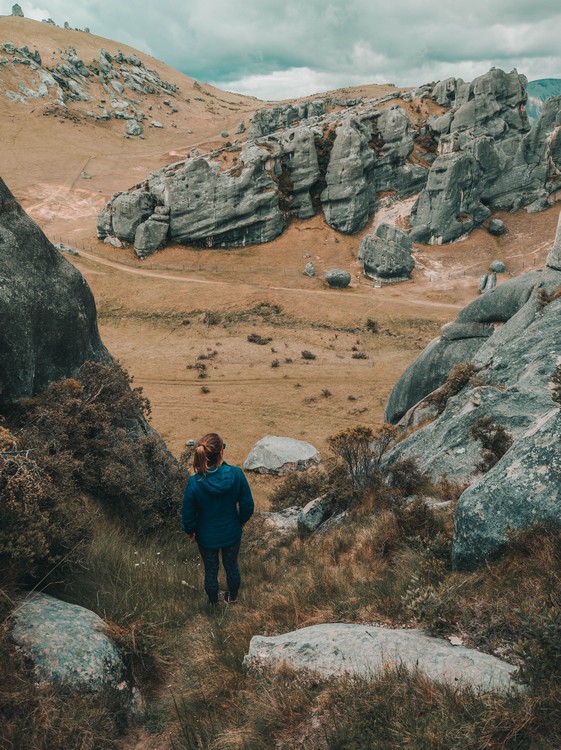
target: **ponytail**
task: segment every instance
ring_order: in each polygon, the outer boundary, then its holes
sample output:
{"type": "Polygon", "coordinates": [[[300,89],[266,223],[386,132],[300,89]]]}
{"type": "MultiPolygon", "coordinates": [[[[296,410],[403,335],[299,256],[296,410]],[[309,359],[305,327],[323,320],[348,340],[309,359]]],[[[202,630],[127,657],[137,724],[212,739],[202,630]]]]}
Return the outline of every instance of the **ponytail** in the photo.
{"type": "Polygon", "coordinates": [[[220,454],[224,447],[224,443],[221,437],[215,433],[210,433],[200,438],[195,449],[193,457],[193,467],[195,472],[204,476],[209,470],[217,465],[220,458],[220,454]]]}

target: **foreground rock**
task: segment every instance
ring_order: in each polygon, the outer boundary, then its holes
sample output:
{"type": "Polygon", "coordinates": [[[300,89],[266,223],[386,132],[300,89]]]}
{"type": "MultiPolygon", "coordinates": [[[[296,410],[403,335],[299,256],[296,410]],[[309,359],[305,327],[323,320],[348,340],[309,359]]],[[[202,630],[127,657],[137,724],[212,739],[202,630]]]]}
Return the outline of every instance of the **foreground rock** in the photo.
{"type": "Polygon", "coordinates": [[[20,207],[4,182],[0,178],[0,315],[2,322],[0,330],[0,403],[8,403],[22,397],[29,397],[46,387],[49,382],[70,376],[87,360],[103,360],[109,356],[99,337],[93,296],[84,278],[55,248],[39,228],[20,207]]]}
{"type": "Polygon", "coordinates": [[[35,593],[28,596],[14,612],[10,637],[32,662],[39,681],[56,683],[72,689],[82,689],[98,691],[106,687],[124,689],[127,685],[122,686],[125,674],[125,668],[117,647],[103,631],[106,625],[98,615],[84,608],[66,603],[44,594],[35,593]]]}
{"type": "Polygon", "coordinates": [[[287,437],[269,436],[264,437],[255,444],[249,454],[244,464],[245,470],[268,474],[283,475],[296,471],[304,470],[320,463],[320,454],[314,446],[307,442],[287,437]]]}
{"type": "Polygon", "coordinates": [[[368,678],[377,676],[384,668],[402,665],[411,670],[418,670],[434,681],[451,683],[457,686],[471,687],[483,691],[497,691],[508,690],[516,686],[513,677],[516,667],[492,656],[461,646],[453,646],[447,641],[430,637],[420,630],[388,629],[372,626],[338,623],[315,625],[274,637],[255,636],[251,639],[249,651],[243,662],[249,668],[277,667],[285,663],[296,669],[310,670],[326,677],[348,674],[368,678]]]}
{"type": "MultiPolygon", "coordinates": [[[[482,326],[494,322],[492,334],[482,338],[470,358],[477,371],[477,381],[466,382],[461,390],[447,401],[439,417],[398,444],[388,455],[387,461],[415,456],[421,468],[436,478],[444,473],[458,481],[472,485],[461,495],[457,507],[452,560],[457,568],[469,569],[498,554],[508,543],[510,530],[524,529],[534,524],[557,522],[561,515],[560,470],[561,412],[552,400],[551,382],[561,358],[561,296],[556,296],[561,288],[561,220],[554,245],[549,254],[543,272],[530,273],[506,283],[476,300],[461,311],[454,326],[482,326]],[[482,417],[490,417],[493,424],[501,425],[512,438],[512,445],[489,471],[481,475],[481,444],[470,435],[473,427],[482,417]]],[[[418,365],[414,363],[389,398],[388,413],[397,415],[417,397],[414,373],[418,365]]],[[[422,414],[431,399],[430,395],[411,407],[403,422],[415,423],[415,412],[422,414]]],[[[431,350],[447,345],[444,334],[438,343],[432,344],[420,358],[421,373],[425,371],[431,350]]]]}

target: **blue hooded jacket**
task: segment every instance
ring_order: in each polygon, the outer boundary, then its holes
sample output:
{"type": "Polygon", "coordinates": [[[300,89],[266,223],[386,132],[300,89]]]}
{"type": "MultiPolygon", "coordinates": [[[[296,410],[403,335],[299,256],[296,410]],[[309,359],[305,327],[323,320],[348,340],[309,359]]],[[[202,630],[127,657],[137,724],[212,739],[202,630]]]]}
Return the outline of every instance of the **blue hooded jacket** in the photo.
{"type": "Polygon", "coordinates": [[[188,534],[196,533],[196,539],[200,546],[211,549],[217,549],[235,544],[242,536],[242,525],[246,523],[254,512],[254,503],[251,491],[245,475],[240,468],[224,463],[204,475],[196,473],[189,478],[183,497],[182,516],[182,528],[188,534]]]}

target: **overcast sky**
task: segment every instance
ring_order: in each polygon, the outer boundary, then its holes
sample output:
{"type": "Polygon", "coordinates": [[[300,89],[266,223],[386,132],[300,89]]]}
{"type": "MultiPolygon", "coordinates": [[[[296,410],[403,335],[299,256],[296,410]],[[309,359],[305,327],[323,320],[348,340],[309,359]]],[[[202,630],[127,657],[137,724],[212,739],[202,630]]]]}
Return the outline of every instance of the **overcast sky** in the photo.
{"type": "MultiPolygon", "coordinates": [[[[61,27],[67,20],[72,27],[89,27],[92,33],[131,45],[160,59],[189,75],[223,88],[268,99],[288,98],[351,85],[392,82],[400,86],[412,86],[452,76],[469,80],[495,66],[510,71],[514,66],[531,80],[548,77],[561,78],[561,1],[557,0],[174,0],[119,2],[115,0],[19,0],[26,17],[39,20],[50,17],[61,27]]],[[[0,14],[10,14],[13,0],[0,0],[0,14]]]]}

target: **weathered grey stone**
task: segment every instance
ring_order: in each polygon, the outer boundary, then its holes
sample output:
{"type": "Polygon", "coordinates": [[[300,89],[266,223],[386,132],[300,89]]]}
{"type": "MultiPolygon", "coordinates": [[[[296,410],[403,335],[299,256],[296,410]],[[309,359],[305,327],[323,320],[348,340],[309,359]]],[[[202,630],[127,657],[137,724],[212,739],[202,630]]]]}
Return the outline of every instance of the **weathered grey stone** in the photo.
{"type": "Polygon", "coordinates": [[[297,519],[297,528],[300,534],[310,534],[317,530],[322,523],[329,515],[329,507],[326,499],[322,496],[310,501],[301,509],[297,519]]]}
{"type": "Polygon", "coordinates": [[[531,272],[502,283],[490,294],[476,299],[460,311],[457,318],[458,322],[478,322],[483,323],[506,322],[522,308],[528,300],[533,290],[539,282],[541,277],[540,272],[531,272]]]}
{"type": "Polygon", "coordinates": [[[328,271],[325,275],[325,279],[329,286],[333,288],[344,288],[348,287],[351,281],[351,275],[349,272],[339,269],[333,269],[328,271]]]}
{"type": "Polygon", "coordinates": [[[546,261],[546,266],[555,270],[561,270],[561,214],[560,212],[555,239],[552,248],[548,254],[546,261]]]}
{"type": "Polygon", "coordinates": [[[126,126],[126,134],[130,136],[139,136],[143,135],[143,128],[142,123],[134,119],[132,119],[127,121],[126,126]]]}
{"type": "Polygon", "coordinates": [[[101,217],[102,221],[98,221],[98,236],[101,240],[108,234],[130,243],[134,242],[135,234],[138,226],[149,218],[153,212],[155,201],[154,197],[145,189],[137,189],[131,192],[117,194],[113,199],[108,207],[108,215],[102,212],[101,217]]]}
{"type": "Polygon", "coordinates": [[[81,274],[55,248],[39,228],[20,207],[0,178],[0,315],[3,323],[0,329],[0,403],[9,403],[19,398],[31,396],[46,387],[51,381],[69,377],[87,360],[100,360],[109,357],[98,333],[93,295],[81,274]]]}
{"type": "Polygon", "coordinates": [[[169,229],[169,224],[165,221],[158,220],[158,216],[156,215],[151,217],[137,227],[134,239],[134,248],[136,253],[140,258],[144,258],[151,254],[164,245],[169,229]]]}
{"type": "Polygon", "coordinates": [[[460,362],[471,360],[475,353],[481,346],[485,340],[479,337],[449,340],[434,339],[423,352],[405,371],[390,393],[385,411],[385,421],[389,423],[397,423],[410,408],[445,382],[452,366],[460,362]]]}
{"type": "Polygon", "coordinates": [[[444,325],[441,329],[440,336],[441,340],[449,341],[472,338],[487,338],[493,334],[494,330],[493,325],[473,322],[466,323],[460,322],[454,322],[444,325]]]}
{"type": "Polygon", "coordinates": [[[57,683],[69,688],[97,691],[106,687],[117,688],[124,680],[125,668],[117,647],[103,631],[105,623],[97,614],[81,607],[66,603],[42,593],[32,593],[14,611],[11,632],[12,639],[33,663],[38,681],[57,683]]]}
{"type": "Polygon", "coordinates": [[[279,474],[284,475],[297,470],[301,471],[318,464],[320,460],[320,455],[316,448],[308,442],[287,437],[268,435],[261,439],[254,445],[244,463],[244,469],[260,473],[279,474]]]}
{"type": "Polygon", "coordinates": [[[461,646],[454,646],[448,641],[431,637],[422,631],[411,629],[390,629],[372,625],[360,625],[344,623],[332,623],[311,626],[277,636],[253,636],[243,664],[250,669],[274,668],[287,664],[297,670],[303,669],[318,673],[322,676],[355,675],[367,678],[375,677],[386,667],[403,666],[413,671],[418,670],[432,680],[485,691],[503,691],[518,688],[513,678],[516,667],[495,657],[461,646]]]}
{"type": "Polygon", "coordinates": [[[305,267],[305,274],[310,277],[314,277],[315,275],[315,270],[314,266],[312,262],[308,262],[305,267]]]}
{"type": "Polygon", "coordinates": [[[392,280],[401,280],[409,278],[415,265],[411,252],[411,239],[403,232],[397,228],[383,223],[377,229],[374,235],[366,235],[359,244],[358,258],[362,264],[364,273],[371,277],[392,280]]]}
{"type": "Polygon", "coordinates": [[[494,260],[490,265],[490,270],[495,273],[504,273],[506,269],[506,266],[504,262],[499,260],[494,260]]]}
{"type": "Polygon", "coordinates": [[[515,443],[498,464],[462,494],[456,510],[456,528],[453,547],[453,563],[459,569],[471,569],[485,560],[497,555],[508,543],[507,531],[527,528],[537,523],[557,524],[561,514],[561,455],[559,448],[561,437],[561,410],[556,406],[547,413],[539,417],[515,443]]]}
{"type": "Polygon", "coordinates": [[[497,236],[499,236],[505,233],[506,229],[504,222],[500,219],[492,219],[489,223],[487,228],[490,234],[497,236]]]}
{"type": "Polygon", "coordinates": [[[486,293],[493,291],[497,286],[497,282],[496,273],[492,272],[494,273],[487,274],[485,284],[481,290],[481,294],[486,293]]]}
{"type": "Polygon", "coordinates": [[[301,511],[301,508],[297,506],[293,506],[276,512],[268,512],[263,514],[267,522],[280,532],[286,534],[296,532],[298,525],[298,518],[301,511]]]}
{"type": "Polygon", "coordinates": [[[17,17],[24,17],[24,14],[22,9],[20,5],[16,3],[12,7],[11,15],[17,17]]]}
{"type": "Polygon", "coordinates": [[[286,201],[286,208],[297,217],[302,219],[312,217],[315,212],[312,200],[311,189],[316,184],[320,177],[314,134],[309,128],[302,126],[288,130],[281,139],[282,155],[280,166],[280,173],[277,178],[281,200],[286,201]]]}

